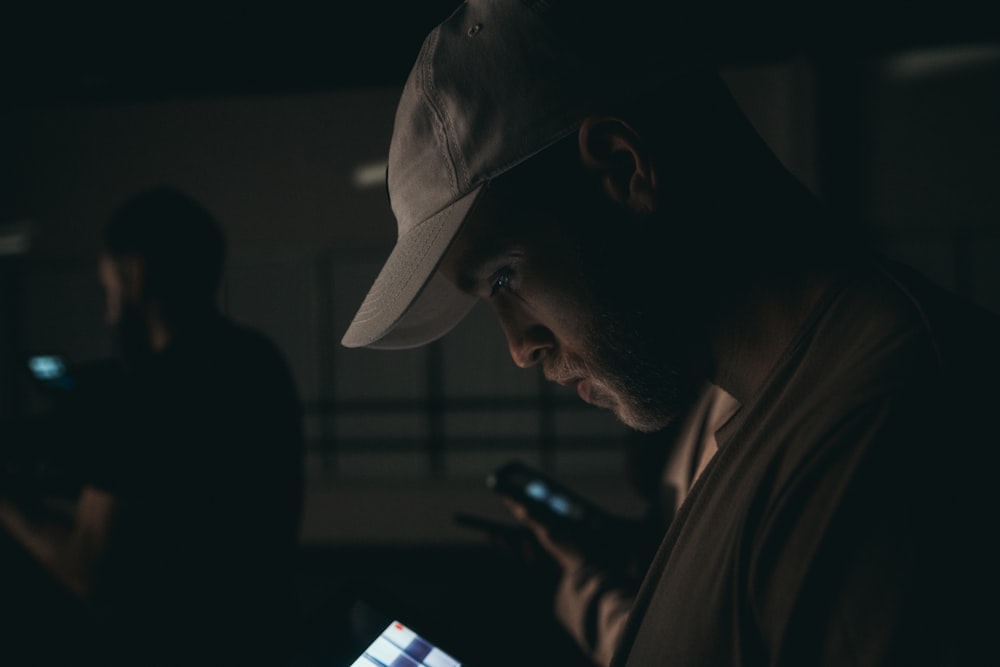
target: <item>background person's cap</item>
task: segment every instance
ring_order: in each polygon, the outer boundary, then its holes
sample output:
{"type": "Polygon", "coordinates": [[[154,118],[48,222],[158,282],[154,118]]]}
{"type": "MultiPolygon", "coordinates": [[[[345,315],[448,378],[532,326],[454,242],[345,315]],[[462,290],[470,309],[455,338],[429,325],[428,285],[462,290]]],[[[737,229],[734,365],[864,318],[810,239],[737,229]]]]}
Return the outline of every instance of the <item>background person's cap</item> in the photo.
{"type": "MultiPolygon", "coordinates": [[[[459,323],[473,306],[476,299],[460,292],[435,271],[486,184],[574,131],[583,117],[603,109],[608,102],[652,88],[668,75],[648,69],[611,67],[580,46],[608,48],[607,30],[582,36],[579,25],[594,26],[604,18],[595,12],[595,3],[609,13],[626,9],[628,4],[557,0],[467,0],[427,36],[404,87],[396,112],[387,170],[390,203],[398,224],[398,241],[341,341],[344,346],[397,349],[417,347],[438,339],[459,323]]],[[[629,20],[641,25],[641,18],[629,15],[629,20]]]]}

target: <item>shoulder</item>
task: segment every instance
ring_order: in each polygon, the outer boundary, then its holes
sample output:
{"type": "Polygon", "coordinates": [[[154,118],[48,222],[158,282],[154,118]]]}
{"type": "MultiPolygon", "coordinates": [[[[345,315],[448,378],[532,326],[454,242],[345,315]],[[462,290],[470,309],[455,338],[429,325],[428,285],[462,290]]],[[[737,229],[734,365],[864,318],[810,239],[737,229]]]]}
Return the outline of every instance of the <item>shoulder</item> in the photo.
{"type": "MultiPolygon", "coordinates": [[[[814,363],[839,387],[865,385],[878,392],[901,388],[916,382],[929,382],[938,389],[951,391],[955,384],[976,377],[976,367],[998,369],[996,342],[1000,337],[1000,317],[978,306],[967,299],[940,286],[905,265],[878,258],[845,274],[827,309],[818,320],[802,359],[806,363],[814,363]]],[[[816,377],[813,383],[823,387],[822,378],[816,377]]]]}
{"type": "Polygon", "coordinates": [[[884,269],[888,277],[919,314],[928,335],[933,341],[942,365],[950,379],[961,380],[989,379],[989,386],[996,386],[995,375],[1000,369],[1000,315],[974,302],[965,296],[943,288],[907,266],[896,263],[887,262],[884,269]]]}
{"type": "Polygon", "coordinates": [[[245,367],[259,367],[265,365],[284,369],[287,365],[284,352],[270,336],[259,330],[233,320],[225,319],[220,322],[210,338],[212,353],[233,363],[245,367]]]}
{"type": "Polygon", "coordinates": [[[171,371],[200,394],[211,393],[217,396],[228,395],[238,396],[245,401],[268,401],[283,395],[295,395],[295,386],[291,370],[284,353],[274,340],[259,330],[221,316],[208,327],[188,334],[182,344],[178,344],[172,355],[171,371]]]}
{"type": "Polygon", "coordinates": [[[862,470],[876,468],[889,475],[887,485],[898,484],[902,471],[939,478],[934,469],[956,471],[969,456],[986,450],[998,439],[991,431],[987,407],[997,396],[996,337],[983,331],[993,331],[993,317],[902,266],[873,264],[845,277],[788,363],[764,391],[743,434],[764,448],[759,463],[774,466],[775,482],[817,484],[816,474],[837,476],[844,483],[862,470]],[[984,376],[991,380],[982,388],[984,376]]]}

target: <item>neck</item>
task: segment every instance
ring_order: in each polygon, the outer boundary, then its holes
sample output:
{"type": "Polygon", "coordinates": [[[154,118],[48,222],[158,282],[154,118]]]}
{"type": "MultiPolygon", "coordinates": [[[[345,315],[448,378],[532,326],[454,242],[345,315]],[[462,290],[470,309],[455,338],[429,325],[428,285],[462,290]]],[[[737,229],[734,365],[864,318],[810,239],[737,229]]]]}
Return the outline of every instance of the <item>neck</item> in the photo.
{"type": "Polygon", "coordinates": [[[767,376],[807,322],[831,280],[831,276],[818,272],[803,274],[789,281],[763,281],[740,291],[738,295],[722,304],[709,349],[713,365],[710,379],[744,404],[750,402],[756,397],[767,376]]]}
{"type": "Polygon", "coordinates": [[[786,202],[779,210],[764,200],[750,201],[741,220],[744,229],[733,234],[735,238],[719,272],[719,282],[715,283],[714,326],[709,332],[710,378],[744,404],[754,399],[767,376],[806,323],[839,269],[857,250],[850,238],[833,226],[813,198],[785,196],[771,199],[786,202]],[[758,231],[751,231],[755,220],[767,220],[771,223],[758,231]]]}

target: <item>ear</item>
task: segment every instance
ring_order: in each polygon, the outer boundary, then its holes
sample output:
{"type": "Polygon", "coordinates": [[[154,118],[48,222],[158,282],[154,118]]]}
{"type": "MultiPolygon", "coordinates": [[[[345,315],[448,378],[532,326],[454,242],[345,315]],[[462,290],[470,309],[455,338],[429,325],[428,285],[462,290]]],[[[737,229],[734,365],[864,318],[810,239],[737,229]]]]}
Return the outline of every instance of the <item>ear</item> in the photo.
{"type": "Polygon", "coordinates": [[[603,189],[614,201],[640,215],[648,214],[656,210],[658,205],[658,179],[648,147],[636,131],[624,119],[608,116],[587,116],[582,122],[578,132],[579,149],[582,162],[587,169],[597,174],[603,189]]]}

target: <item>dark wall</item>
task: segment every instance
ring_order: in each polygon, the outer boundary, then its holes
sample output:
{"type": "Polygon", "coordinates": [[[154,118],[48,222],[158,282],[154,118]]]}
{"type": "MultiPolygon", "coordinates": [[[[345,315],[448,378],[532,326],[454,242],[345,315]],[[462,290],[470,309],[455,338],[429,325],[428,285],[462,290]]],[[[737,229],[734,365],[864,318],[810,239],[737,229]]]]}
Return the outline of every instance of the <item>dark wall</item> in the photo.
{"type": "MultiPolygon", "coordinates": [[[[396,235],[380,176],[399,87],[386,85],[283,92],[134,95],[122,100],[103,95],[57,101],[27,94],[1,116],[2,172],[15,175],[2,192],[7,224],[30,220],[32,246],[28,254],[2,255],[0,361],[6,370],[0,393],[0,415],[31,408],[24,390],[21,357],[29,351],[60,351],[77,360],[100,358],[112,350],[94,267],[101,223],[126,196],[142,188],[164,183],[183,188],[203,201],[222,220],[231,244],[223,297],[227,313],[272,335],[287,354],[308,409],[305,419],[313,446],[309,462],[311,495],[304,538],[308,541],[467,541],[470,536],[450,523],[449,501],[485,512],[501,512],[482,491],[482,473],[512,454],[537,458],[540,438],[556,443],[556,472],[583,480],[610,503],[632,509],[636,500],[621,485],[620,427],[605,416],[570,410],[548,422],[534,408],[546,396],[534,377],[514,369],[489,318],[473,316],[436,352],[381,353],[340,348],[339,337],[396,235]],[[445,460],[436,462],[426,448],[430,426],[423,412],[433,359],[439,358],[445,397],[482,400],[484,406],[511,403],[513,411],[471,410],[444,421],[445,460]],[[348,500],[368,493],[401,501],[369,506],[365,524],[341,509],[348,500]],[[410,412],[331,413],[347,403],[369,409],[373,400],[415,406],[410,412]],[[571,448],[595,433],[604,439],[581,450],[571,448]],[[365,167],[377,177],[366,186],[355,179],[365,167]],[[492,445],[484,435],[511,441],[492,445]]],[[[725,67],[724,76],[756,127],[794,174],[886,249],[945,284],[993,308],[1000,307],[997,180],[1000,175],[998,49],[989,45],[964,45],[866,56],[773,58],[725,67]]]]}

